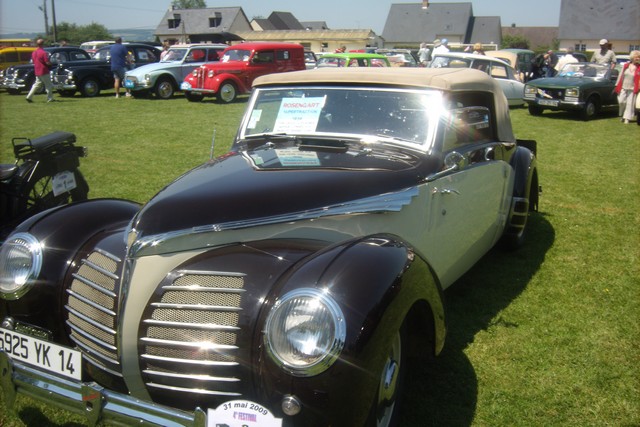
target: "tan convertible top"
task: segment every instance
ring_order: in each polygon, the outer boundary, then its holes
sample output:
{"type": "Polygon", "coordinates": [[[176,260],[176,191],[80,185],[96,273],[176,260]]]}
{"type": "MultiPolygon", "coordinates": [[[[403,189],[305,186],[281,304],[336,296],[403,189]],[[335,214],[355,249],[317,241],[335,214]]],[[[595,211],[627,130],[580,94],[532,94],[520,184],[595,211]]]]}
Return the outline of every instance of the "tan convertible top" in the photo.
{"type": "Polygon", "coordinates": [[[493,92],[497,126],[498,136],[501,141],[515,141],[511,125],[507,100],[502,90],[496,81],[485,73],[474,69],[464,68],[409,68],[387,67],[341,67],[339,68],[323,68],[301,71],[265,75],[255,80],[253,86],[258,87],[270,85],[314,85],[326,83],[332,84],[341,83],[346,85],[353,84],[365,84],[413,88],[429,88],[448,92],[469,91],[493,92]]]}

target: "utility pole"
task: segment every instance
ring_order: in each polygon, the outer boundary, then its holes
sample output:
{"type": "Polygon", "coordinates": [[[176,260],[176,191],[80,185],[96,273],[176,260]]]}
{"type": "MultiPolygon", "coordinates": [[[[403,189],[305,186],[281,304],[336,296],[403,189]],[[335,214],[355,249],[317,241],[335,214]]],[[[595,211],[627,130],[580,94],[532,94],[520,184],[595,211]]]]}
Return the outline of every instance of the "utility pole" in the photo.
{"type": "Polygon", "coordinates": [[[57,42],[57,28],[55,10],[55,1],[53,0],[51,0],[52,11],[53,29],[53,41],[54,43],[57,42]]]}
{"type": "Polygon", "coordinates": [[[49,34],[48,16],[47,13],[47,0],[43,0],[43,6],[39,6],[38,8],[44,13],[44,19],[45,35],[48,36],[49,34]]]}

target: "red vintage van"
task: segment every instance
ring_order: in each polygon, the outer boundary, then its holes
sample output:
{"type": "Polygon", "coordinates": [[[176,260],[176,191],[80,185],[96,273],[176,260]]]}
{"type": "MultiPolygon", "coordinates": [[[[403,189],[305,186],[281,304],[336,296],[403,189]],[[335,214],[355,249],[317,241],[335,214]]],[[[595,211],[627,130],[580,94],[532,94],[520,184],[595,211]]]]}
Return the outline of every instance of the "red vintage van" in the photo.
{"type": "Polygon", "coordinates": [[[254,79],[265,74],[302,70],[306,69],[303,45],[291,43],[261,42],[248,42],[231,46],[224,50],[220,62],[203,64],[184,79],[181,86],[188,100],[193,102],[200,101],[206,96],[215,96],[219,102],[229,103],[235,100],[238,94],[250,93],[254,79]]]}

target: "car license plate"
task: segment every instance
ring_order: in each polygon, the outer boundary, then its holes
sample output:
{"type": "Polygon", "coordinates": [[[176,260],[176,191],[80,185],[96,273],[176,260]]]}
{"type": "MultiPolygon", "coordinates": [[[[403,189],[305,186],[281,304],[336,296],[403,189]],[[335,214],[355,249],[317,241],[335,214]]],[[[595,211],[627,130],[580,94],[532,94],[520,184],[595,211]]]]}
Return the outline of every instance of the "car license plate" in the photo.
{"type": "Polygon", "coordinates": [[[134,82],[128,79],[124,81],[124,87],[127,88],[134,88],[134,82]]]}
{"type": "Polygon", "coordinates": [[[0,348],[14,360],[19,360],[36,367],[52,373],[77,380],[81,380],[81,352],[20,333],[2,328],[0,328],[0,348]]]}
{"type": "Polygon", "coordinates": [[[559,105],[559,101],[555,100],[543,99],[539,99],[538,102],[539,105],[552,106],[556,107],[559,105]]]}
{"type": "Polygon", "coordinates": [[[56,197],[66,192],[73,190],[77,186],[74,173],[70,171],[64,171],[57,174],[53,177],[52,184],[53,192],[56,197]]]}

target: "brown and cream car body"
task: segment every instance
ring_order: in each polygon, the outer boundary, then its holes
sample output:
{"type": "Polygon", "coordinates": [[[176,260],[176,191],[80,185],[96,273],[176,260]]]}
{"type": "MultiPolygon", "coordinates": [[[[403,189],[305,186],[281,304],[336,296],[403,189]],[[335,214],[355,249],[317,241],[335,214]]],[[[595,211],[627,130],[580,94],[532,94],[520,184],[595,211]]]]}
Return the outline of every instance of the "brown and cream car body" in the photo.
{"type": "Polygon", "coordinates": [[[4,352],[0,352],[1,382],[9,407],[16,393],[26,393],[84,414],[90,422],[147,422],[165,425],[259,425],[342,426],[394,425],[408,353],[417,348],[422,356],[440,353],[445,341],[445,320],[442,293],[501,239],[516,247],[523,242],[529,213],[538,207],[538,186],[534,142],[514,139],[506,99],[494,80],[478,70],[369,68],[312,70],[264,76],[257,80],[231,151],[179,177],[142,207],[121,200],[93,200],[42,213],[21,225],[0,250],[0,287],[4,352]],[[52,347],[50,355],[62,355],[47,367],[25,354],[33,343],[52,347]]]}

